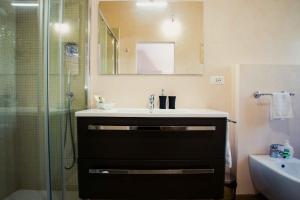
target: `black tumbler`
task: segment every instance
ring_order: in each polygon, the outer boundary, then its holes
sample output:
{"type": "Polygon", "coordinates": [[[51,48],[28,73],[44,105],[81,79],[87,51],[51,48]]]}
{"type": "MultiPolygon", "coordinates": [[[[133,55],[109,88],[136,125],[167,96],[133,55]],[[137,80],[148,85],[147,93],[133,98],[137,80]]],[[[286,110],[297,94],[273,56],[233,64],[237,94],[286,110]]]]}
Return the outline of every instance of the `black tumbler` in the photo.
{"type": "Polygon", "coordinates": [[[175,109],[176,105],[175,107],[176,101],[176,96],[168,96],[169,105],[169,109],[175,109]]]}
{"type": "Polygon", "coordinates": [[[166,109],[166,104],[167,96],[159,96],[159,108],[162,109],[166,109]]]}

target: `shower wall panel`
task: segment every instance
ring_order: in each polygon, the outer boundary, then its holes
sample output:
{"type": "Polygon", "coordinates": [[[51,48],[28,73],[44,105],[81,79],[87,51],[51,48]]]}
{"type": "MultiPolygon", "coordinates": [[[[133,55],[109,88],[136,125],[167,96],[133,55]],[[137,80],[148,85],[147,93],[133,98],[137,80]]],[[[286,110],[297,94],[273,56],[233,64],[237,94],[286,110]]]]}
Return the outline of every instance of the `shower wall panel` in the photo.
{"type": "Polygon", "coordinates": [[[43,100],[39,90],[40,84],[40,79],[39,75],[40,65],[39,65],[41,56],[40,43],[38,9],[33,7],[29,8],[16,8],[16,72],[17,76],[16,83],[16,92],[18,112],[17,113],[17,127],[15,152],[17,171],[16,170],[17,177],[18,189],[40,190],[45,188],[44,166],[45,160],[44,147],[44,132],[40,131],[40,124],[41,106],[40,101],[43,100]]]}
{"type": "Polygon", "coordinates": [[[0,0],[0,178],[0,199],[6,196],[12,192],[16,189],[15,172],[14,148],[15,144],[16,132],[16,107],[15,109],[16,101],[16,74],[15,51],[15,41],[16,37],[15,32],[16,28],[15,21],[15,14],[14,10],[10,6],[10,2],[7,0],[0,0]]]}

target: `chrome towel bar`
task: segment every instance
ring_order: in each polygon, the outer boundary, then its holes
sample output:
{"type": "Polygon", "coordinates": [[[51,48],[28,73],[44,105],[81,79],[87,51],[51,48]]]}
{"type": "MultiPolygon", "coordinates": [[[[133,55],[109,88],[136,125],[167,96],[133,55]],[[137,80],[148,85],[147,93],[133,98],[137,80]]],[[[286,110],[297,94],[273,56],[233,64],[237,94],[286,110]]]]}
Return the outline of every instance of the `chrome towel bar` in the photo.
{"type": "MultiPolygon", "coordinates": [[[[270,93],[261,93],[260,91],[256,91],[254,94],[254,98],[258,99],[259,98],[262,96],[271,96],[274,94],[270,93]]],[[[290,93],[289,92],[290,96],[295,96],[295,93],[290,93]]],[[[284,92],[283,90],[282,92],[284,92]]]]}

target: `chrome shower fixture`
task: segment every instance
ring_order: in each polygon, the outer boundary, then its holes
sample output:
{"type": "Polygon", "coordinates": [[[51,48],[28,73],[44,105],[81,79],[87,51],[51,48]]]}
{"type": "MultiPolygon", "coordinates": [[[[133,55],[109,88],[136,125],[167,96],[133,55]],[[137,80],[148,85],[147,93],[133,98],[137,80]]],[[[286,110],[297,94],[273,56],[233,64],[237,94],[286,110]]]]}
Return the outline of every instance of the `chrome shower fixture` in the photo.
{"type": "Polygon", "coordinates": [[[65,55],[69,57],[78,57],[79,55],[79,48],[77,44],[78,43],[69,42],[64,44],[65,48],[65,55]]]}

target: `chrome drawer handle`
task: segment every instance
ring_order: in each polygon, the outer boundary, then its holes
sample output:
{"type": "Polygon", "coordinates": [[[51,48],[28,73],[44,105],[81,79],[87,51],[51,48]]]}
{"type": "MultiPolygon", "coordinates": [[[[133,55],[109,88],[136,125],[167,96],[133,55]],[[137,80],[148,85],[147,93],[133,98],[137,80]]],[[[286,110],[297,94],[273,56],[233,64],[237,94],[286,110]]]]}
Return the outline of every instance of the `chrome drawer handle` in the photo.
{"type": "Polygon", "coordinates": [[[88,125],[88,130],[130,130],[130,126],[119,126],[103,125],[88,125]]]}
{"type": "Polygon", "coordinates": [[[161,130],[169,131],[176,130],[195,131],[214,131],[216,130],[216,126],[161,126],[161,130]]]}
{"type": "MultiPolygon", "coordinates": [[[[214,131],[216,130],[216,126],[159,126],[161,131],[180,131],[178,130],[185,131],[214,131]]],[[[142,127],[141,128],[144,126],[123,126],[105,125],[88,125],[88,130],[137,130],[138,127],[142,127]]]]}
{"type": "Polygon", "coordinates": [[[214,172],[215,170],[211,168],[207,169],[165,169],[149,170],[127,169],[89,169],[89,174],[130,174],[149,175],[170,174],[214,174],[214,172]]]}

